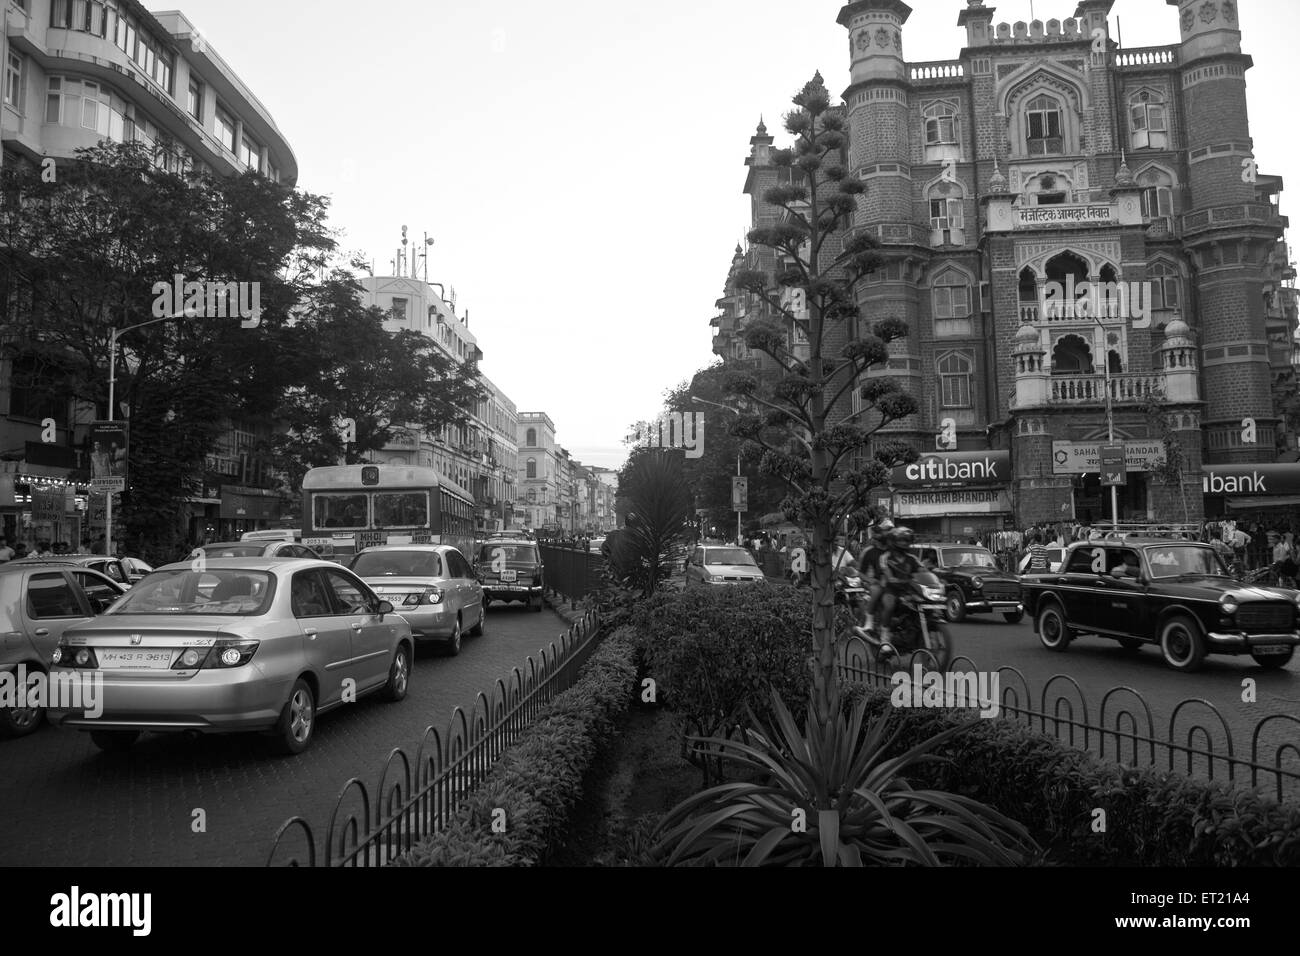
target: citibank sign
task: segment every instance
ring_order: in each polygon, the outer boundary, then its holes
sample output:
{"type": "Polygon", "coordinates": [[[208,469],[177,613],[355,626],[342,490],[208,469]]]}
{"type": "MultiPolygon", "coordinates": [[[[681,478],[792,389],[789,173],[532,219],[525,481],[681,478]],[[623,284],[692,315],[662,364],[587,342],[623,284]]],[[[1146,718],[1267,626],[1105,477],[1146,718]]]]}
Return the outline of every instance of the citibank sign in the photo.
{"type": "Polygon", "coordinates": [[[1300,495],[1300,463],[1272,463],[1248,465],[1207,465],[1202,467],[1202,492],[1207,495],[1300,495]]]}
{"type": "Polygon", "coordinates": [[[1007,450],[980,452],[959,452],[924,455],[916,462],[894,468],[892,482],[896,486],[939,484],[992,483],[1004,483],[1010,480],[1010,455],[1007,450]]]}

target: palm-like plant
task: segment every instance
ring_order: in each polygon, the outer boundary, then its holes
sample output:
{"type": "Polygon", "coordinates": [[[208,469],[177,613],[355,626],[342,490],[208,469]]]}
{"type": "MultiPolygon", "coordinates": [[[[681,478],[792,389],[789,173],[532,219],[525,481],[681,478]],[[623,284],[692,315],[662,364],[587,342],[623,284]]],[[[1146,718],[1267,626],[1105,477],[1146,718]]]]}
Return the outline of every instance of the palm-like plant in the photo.
{"type": "Polygon", "coordinates": [[[959,726],[938,734],[895,757],[886,756],[899,731],[890,732],[889,712],[864,731],[869,703],[865,698],[826,725],[816,720],[812,708],[802,732],[779,696],[773,695],[775,729],[769,732],[754,717],[749,742],[712,737],[703,743],[751,773],[752,780],[727,783],[699,793],[676,807],[658,826],[651,858],[664,864],[861,866],[866,865],[1024,865],[1040,852],[1025,827],[976,800],[940,791],[914,789],[902,775],[919,765],[943,759],[930,752],[965,729],[959,726]]]}

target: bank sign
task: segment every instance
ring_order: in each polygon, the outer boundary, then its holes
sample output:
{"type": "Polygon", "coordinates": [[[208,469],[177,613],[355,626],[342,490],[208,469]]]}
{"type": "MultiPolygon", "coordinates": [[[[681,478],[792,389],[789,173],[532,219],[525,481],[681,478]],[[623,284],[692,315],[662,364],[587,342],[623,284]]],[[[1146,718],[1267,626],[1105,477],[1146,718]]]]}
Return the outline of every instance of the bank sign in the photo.
{"type": "Polygon", "coordinates": [[[894,468],[891,482],[897,488],[934,485],[963,485],[971,483],[1008,483],[1011,475],[1010,453],[1004,450],[996,451],[939,453],[924,455],[916,462],[894,468]]]}
{"type": "Polygon", "coordinates": [[[1273,463],[1249,465],[1203,465],[1202,470],[1202,492],[1207,495],[1300,495],[1300,463],[1273,463]]]}

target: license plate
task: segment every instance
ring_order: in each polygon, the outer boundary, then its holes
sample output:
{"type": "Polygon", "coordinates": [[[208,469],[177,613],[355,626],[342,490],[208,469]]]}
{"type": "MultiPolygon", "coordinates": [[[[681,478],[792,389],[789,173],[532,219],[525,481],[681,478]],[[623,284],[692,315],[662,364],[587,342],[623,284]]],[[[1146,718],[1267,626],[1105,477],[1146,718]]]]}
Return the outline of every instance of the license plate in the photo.
{"type": "Polygon", "coordinates": [[[500,572],[500,580],[504,582],[513,582],[517,580],[517,570],[504,570],[500,572]]]}
{"type": "Polygon", "coordinates": [[[1252,652],[1261,655],[1279,655],[1286,654],[1290,649],[1290,645],[1264,645],[1252,647],[1252,652]]]}
{"type": "Polygon", "coordinates": [[[170,667],[173,659],[173,652],[169,650],[104,649],[95,651],[100,668],[105,669],[166,669],[170,667]]]}

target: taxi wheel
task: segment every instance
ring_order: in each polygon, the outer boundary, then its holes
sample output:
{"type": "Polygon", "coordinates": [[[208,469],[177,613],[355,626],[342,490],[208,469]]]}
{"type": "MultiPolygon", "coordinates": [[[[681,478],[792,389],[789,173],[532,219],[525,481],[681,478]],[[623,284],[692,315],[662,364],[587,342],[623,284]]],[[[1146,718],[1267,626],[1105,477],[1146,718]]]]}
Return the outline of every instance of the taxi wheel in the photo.
{"type": "MultiPolygon", "coordinates": [[[[0,738],[15,738],[27,735],[37,730],[45,718],[44,707],[6,707],[0,709],[0,738]]],[[[36,684],[44,677],[38,670],[28,670],[27,677],[30,692],[34,690],[36,684]]]]}
{"type": "Polygon", "coordinates": [[[273,748],[281,754],[294,755],[302,753],[311,743],[314,733],[316,715],[314,693],[306,680],[299,678],[295,683],[273,733],[273,748]]]}
{"type": "Polygon", "coordinates": [[[1045,648],[1059,652],[1067,650],[1072,636],[1060,605],[1052,601],[1044,605],[1039,612],[1037,620],[1040,641],[1045,648]]]}
{"type": "Polygon", "coordinates": [[[1205,644],[1198,625],[1188,617],[1179,615],[1171,618],[1163,624],[1160,630],[1160,647],[1166,663],[1175,670],[1189,672],[1199,669],[1205,656],[1205,644]]]}
{"type": "Polygon", "coordinates": [[[953,623],[958,623],[964,620],[966,613],[965,601],[960,591],[955,589],[948,592],[945,604],[948,620],[953,623]]]}
{"type": "Polygon", "coordinates": [[[405,698],[408,690],[411,667],[411,652],[407,645],[400,643],[394,654],[393,661],[390,668],[389,678],[381,693],[383,699],[389,702],[399,702],[405,698]]]}
{"type": "Polygon", "coordinates": [[[480,605],[480,612],[477,623],[469,632],[469,636],[478,637],[484,635],[484,628],[486,613],[486,599],[480,605]]]}
{"type": "Polygon", "coordinates": [[[453,633],[446,643],[445,648],[448,656],[455,656],[460,653],[462,644],[462,618],[458,614],[453,633]]]}
{"type": "Polygon", "coordinates": [[[140,736],[140,731],[119,730],[115,731],[91,731],[90,736],[93,743],[101,750],[108,753],[120,753],[129,751],[140,736]]]}

